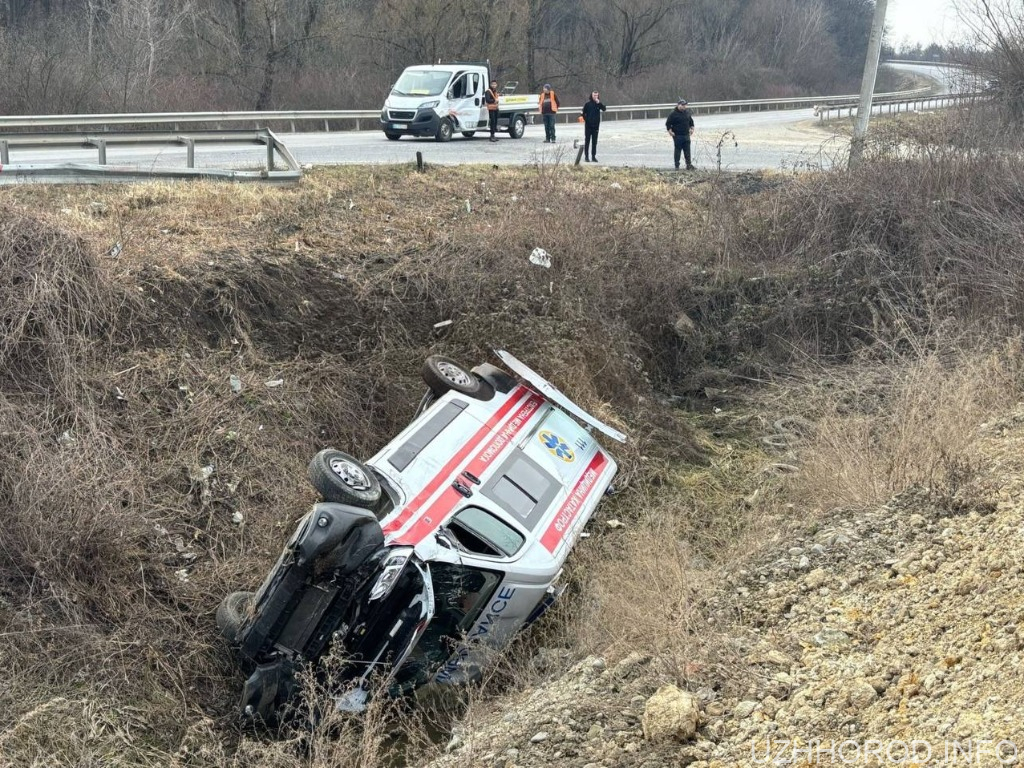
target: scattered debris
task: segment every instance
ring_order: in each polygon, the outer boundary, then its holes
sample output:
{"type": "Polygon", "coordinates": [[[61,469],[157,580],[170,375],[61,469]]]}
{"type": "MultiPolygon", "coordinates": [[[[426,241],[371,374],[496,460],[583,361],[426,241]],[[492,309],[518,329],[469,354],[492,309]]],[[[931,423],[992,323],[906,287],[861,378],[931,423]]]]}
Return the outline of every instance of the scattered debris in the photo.
{"type": "Polygon", "coordinates": [[[77,444],[77,439],[73,435],[72,430],[65,430],[57,440],[58,444],[65,447],[73,446],[77,444]]]}
{"type": "Polygon", "coordinates": [[[444,328],[449,326],[453,324],[453,320],[447,319],[448,320],[441,321],[434,324],[433,327],[436,330],[444,328]]]}
{"type": "Polygon", "coordinates": [[[241,525],[244,520],[243,514],[238,511],[233,512],[231,519],[233,523],[237,525],[241,525]]]}
{"type": "Polygon", "coordinates": [[[116,258],[122,253],[123,247],[120,242],[116,242],[108,251],[108,256],[112,258],[116,258]]]}
{"type": "Polygon", "coordinates": [[[606,522],[606,526],[613,529],[624,527],[624,523],[617,519],[611,519],[606,522]]]}
{"type": "Polygon", "coordinates": [[[284,381],[283,379],[273,379],[265,382],[265,386],[268,388],[274,388],[279,387],[283,385],[284,381]]]}
{"type": "Polygon", "coordinates": [[[532,251],[529,257],[530,262],[536,265],[546,268],[551,268],[551,256],[543,249],[538,247],[532,251]]]}
{"type": "Polygon", "coordinates": [[[239,377],[235,374],[231,374],[229,378],[230,386],[233,393],[238,394],[243,390],[243,385],[239,377]]]}

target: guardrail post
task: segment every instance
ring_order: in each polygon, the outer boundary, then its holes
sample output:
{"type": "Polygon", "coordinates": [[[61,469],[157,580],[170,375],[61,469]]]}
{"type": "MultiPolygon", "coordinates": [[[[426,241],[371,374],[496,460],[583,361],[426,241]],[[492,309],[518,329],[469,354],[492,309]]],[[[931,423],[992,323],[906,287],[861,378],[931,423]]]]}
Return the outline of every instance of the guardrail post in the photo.
{"type": "Polygon", "coordinates": [[[106,141],[101,139],[95,142],[98,150],[98,164],[103,165],[107,165],[106,152],[106,141]]]}
{"type": "Polygon", "coordinates": [[[267,170],[272,172],[275,168],[274,159],[274,140],[268,137],[266,145],[267,149],[267,170]]]}
{"type": "Polygon", "coordinates": [[[0,140],[0,165],[10,165],[9,154],[9,148],[7,140],[0,140]]]}
{"type": "Polygon", "coordinates": [[[360,129],[360,119],[358,118],[355,119],[356,126],[355,130],[358,132],[360,129]]]}
{"type": "Polygon", "coordinates": [[[195,167],[195,144],[194,139],[188,138],[190,139],[185,139],[187,154],[187,167],[191,169],[195,167]]]}

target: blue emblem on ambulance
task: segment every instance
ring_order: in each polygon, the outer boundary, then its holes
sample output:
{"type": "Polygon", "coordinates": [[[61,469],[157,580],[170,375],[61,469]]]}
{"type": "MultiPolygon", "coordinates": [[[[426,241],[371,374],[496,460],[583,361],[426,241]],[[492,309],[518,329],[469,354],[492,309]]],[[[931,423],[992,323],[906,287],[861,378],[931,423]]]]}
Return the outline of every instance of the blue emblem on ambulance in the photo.
{"type": "Polygon", "coordinates": [[[566,462],[573,462],[575,458],[575,454],[568,444],[557,435],[551,431],[545,430],[539,433],[539,438],[546,449],[558,458],[566,462]]]}

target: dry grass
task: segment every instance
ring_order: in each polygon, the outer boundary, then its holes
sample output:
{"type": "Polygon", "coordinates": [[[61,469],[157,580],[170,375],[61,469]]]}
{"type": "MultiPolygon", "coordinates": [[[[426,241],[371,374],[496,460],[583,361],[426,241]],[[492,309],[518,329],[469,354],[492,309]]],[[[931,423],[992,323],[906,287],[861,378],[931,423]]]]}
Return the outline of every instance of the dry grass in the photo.
{"type": "MultiPolygon", "coordinates": [[[[1016,392],[1020,355],[1014,345],[992,344],[981,358],[962,352],[1004,335],[1023,305],[1015,260],[1024,242],[1024,177],[1013,163],[981,154],[883,162],[852,176],[808,177],[750,196],[730,179],[688,189],[643,172],[574,173],[572,169],[341,169],[315,173],[296,190],[197,185],[5,190],[0,219],[0,441],[6,460],[0,471],[0,651],[8,677],[0,698],[0,745],[10,765],[372,765],[426,747],[408,736],[424,731],[385,706],[365,723],[326,722],[313,733],[241,733],[232,715],[241,680],[211,618],[224,593],[256,585],[313,495],[303,480],[306,460],[326,444],[368,456],[406,422],[418,399],[418,364],[433,351],[475,362],[493,345],[512,348],[599,415],[627,428],[635,440],[620,452],[620,494],[608,502],[572,570],[572,597],[528,643],[617,656],[637,647],[659,656],[661,673],[688,684],[729,677],[730,650],[708,643],[706,603],[718,589],[722,565],[748,556],[758,525],[816,506],[873,503],[910,482],[951,489],[970,461],[970,426],[1016,392]],[[820,423],[797,456],[776,456],[760,441],[777,417],[795,413],[820,423]],[[662,400],[669,391],[706,410],[715,389],[723,412],[685,417],[662,400]],[[735,399],[736,388],[751,380],[777,383],[761,400],[735,399]],[[554,257],[549,271],[528,263],[538,245],[554,257]],[[782,477],[771,466],[796,462],[803,471],[782,477]],[[802,378],[782,378],[798,362],[802,378]]],[[[537,681],[519,662],[499,666],[490,690],[537,681]]]]}

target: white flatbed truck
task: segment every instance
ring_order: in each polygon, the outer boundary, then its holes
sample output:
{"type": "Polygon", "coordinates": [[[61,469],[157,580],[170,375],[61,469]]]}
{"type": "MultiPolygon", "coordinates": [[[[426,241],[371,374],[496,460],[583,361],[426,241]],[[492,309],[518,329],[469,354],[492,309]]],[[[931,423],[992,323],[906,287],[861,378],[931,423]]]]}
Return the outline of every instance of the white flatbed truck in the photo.
{"type": "MultiPolygon", "coordinates": [[[[431,137],[440,142],[449,141],[457,132],[470,139],[477,131],[488,131],[488,117],[484,94],[491,80],[487,63],[440,63],[435,65],[417,65],[406,68],[393,87],[382,108],[380,119],[382,131],[389,140],[397,140],[403,136],[431,137]]],[[[508,84],[499,92],[498,130],[516,139],[522,138],[530,115],[538,111],[539,94],[514,94],[515,84],[508,84]]]]}

